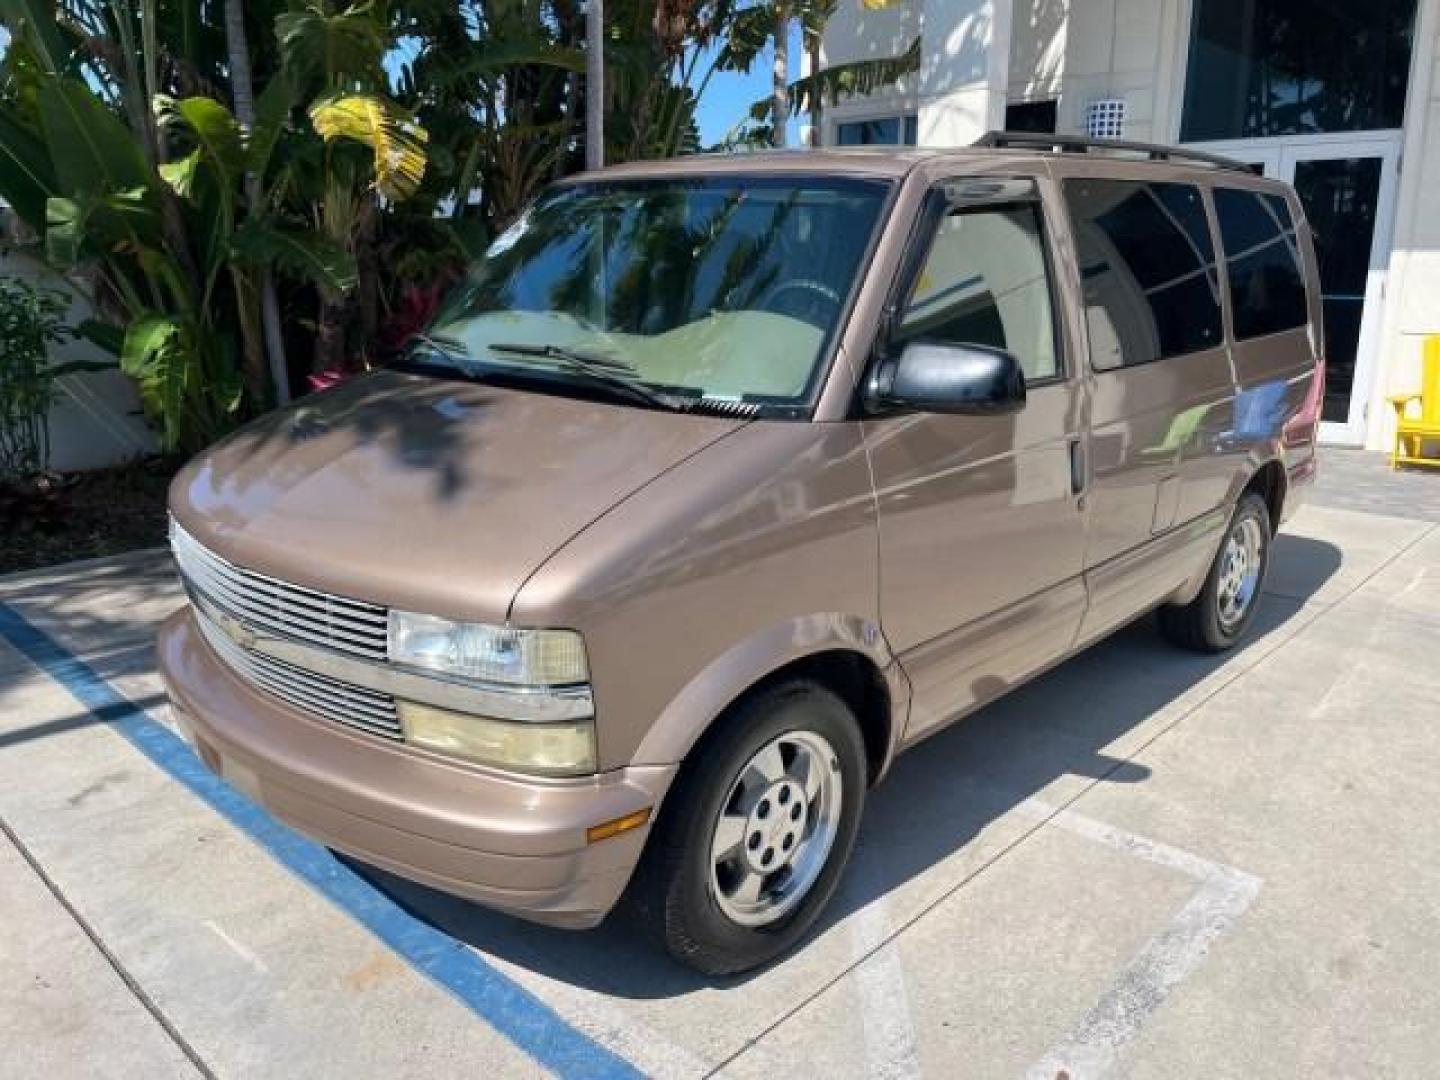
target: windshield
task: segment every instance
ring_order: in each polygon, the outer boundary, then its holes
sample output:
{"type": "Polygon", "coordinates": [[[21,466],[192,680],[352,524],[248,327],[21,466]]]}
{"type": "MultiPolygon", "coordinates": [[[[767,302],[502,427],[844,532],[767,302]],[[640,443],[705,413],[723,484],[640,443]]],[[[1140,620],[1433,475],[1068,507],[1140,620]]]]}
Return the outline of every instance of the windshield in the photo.
{"type": "Polygon", "coordinates": [[[542,368],[564,382],[624,381],[651,399],[743,401],[782,416],[808,405],[889,188],[884,182],[826,178],[775,179],[714,177],[585,184],[557,189],[539,201],[495,241],[448,300],[424,341],[433,355],[426,360],[466,367],[474,373],[542,368]]]}

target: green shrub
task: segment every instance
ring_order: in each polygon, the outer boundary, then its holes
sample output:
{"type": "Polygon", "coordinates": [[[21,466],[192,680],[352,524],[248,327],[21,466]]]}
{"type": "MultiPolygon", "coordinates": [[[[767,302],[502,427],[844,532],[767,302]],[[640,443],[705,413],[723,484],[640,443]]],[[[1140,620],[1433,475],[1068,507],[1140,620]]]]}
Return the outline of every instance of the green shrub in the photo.
{"type": "Polygon", "coordinates": [[[55,399],[55,380],[59,376],[88,365],[54,365],[50,363],[49,347],[68,340],[73,334],[62,320],[69,304],[59,292],[36,288],[18,278],[0,278],[0,480],[21,480],[44,469],[48,456],[48,413],[55,399]]]}

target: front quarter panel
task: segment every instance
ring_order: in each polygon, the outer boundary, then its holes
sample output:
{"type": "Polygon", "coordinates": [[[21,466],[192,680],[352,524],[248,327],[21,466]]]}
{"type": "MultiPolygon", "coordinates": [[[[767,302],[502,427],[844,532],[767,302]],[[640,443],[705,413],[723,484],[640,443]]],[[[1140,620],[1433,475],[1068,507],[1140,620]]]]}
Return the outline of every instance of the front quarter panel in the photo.
{"type": "Polygon", "coordinates": [[[600,764],[604,770],[637,762],[677,762],[720,711],[752,684],[793,659],[835,648],[863,652],[884,672],[892,663],[877,620],[877,539],[874,501],[858,423],[759,422],[739,430],[659,478],[602,517],[553,556],[519,591],[510,616],[517,625],[572,627],[585,635],[596,701],[600,764]]]}

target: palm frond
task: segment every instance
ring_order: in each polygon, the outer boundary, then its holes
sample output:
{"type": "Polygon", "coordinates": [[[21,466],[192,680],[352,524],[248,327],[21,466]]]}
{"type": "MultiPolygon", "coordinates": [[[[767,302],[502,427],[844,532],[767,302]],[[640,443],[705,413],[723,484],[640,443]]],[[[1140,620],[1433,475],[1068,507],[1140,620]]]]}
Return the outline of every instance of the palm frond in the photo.
{"type": "Polygon", "coordinates": [[[310,115],[314,128],[327,143],[339,140],[349,140],[368,146],[374,154],[375,189],[383,196],[394,201],[402,201],[415,193],[423,179],[427,165],[426,145],[429,134],[409,114],[387,99],[377,95],[354,94],[322,100],[311,106],[310,115]]]}
{"type": "Polygon", "coordinates": [[[809,111],[817,94],[832,107],[842,97],[871,94],[882,88],[893,85],[919,70],[921,58],[921,40],[918,36],[905,52],[894,57],[859,61],[832,66],[797,80],[790,85],[791,112],[798,113],[809,111]]]}

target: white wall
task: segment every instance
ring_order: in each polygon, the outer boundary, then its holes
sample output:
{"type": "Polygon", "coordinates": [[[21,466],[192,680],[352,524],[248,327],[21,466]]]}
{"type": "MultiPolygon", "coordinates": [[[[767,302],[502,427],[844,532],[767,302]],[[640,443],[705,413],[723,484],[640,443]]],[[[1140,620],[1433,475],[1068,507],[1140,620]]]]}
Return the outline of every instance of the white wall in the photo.
{"type": "Polygon", "coordinates": [[[833,144],[835,125],[843,121],[911,112],[918,113],[918,138],[921,146],[965,146],[1002,121],[1008,80],[1009,51],[990,47],[994,41],[1008,41],[1014,0],[904,0],[889,8],[873,12],[855,0],[841,5],[831,20],[821,47],[824,66],[898,55],[918,36],[923,38],[921,70],[903,82],[867,98],[842,101],[827,112],[825,141],[833,144]]]}
{"type": "Polygon", "coordinates": [[[1170,140],[1179,132],[1175,87],[1188,28],[1186,0],[904,0],[885,10],[870,11],[856,0],[839,7],[827,30],[822,51],[825,65],[900,54],[917,35],[923,37],[921,71],[905,82],[864,99],[850,99],[829,110],[826,142],[833,142],[834,124],[848,120],[918,111],[920,145],[962,147],[990,128],[1002,126],[1005,103],[1060,98],[1058,125],[1062,132],[1083,132],[1085,107],[1095,99],[1121,96],[1128,102],[1127,136],[1137,139],[1170,140]],[[1008,41],[1009,49],[993,49],[991,43],[1008,41]]]}
{"type": "Polygon", "coordinates": [[[1120,97],[1128,103],[1126,138],[1142,141],[1169,141],[1179,132],[1172,89],[1189,25],[1182,29],[1182,0],[1017,0],[1016,37],[1012,43],[1010,91],[1011,100],[1032,100],[1059,97],[1058,130],[1063,133],[1084,133],[1086,107],[1097,99],[1120,97]]]}
{"type": "MultiPolygon", "coordinates": [[[[57,470],[92,469],[121,463],[155,451],[155,440],[140,415],[140,405],[132,382],[116,370],[67,376],[58,381],[59,400],[50,413],[50,467],[57,470]]],[[[73,298],[68,320],[72,326],[90,314],[90,304],[72,284],[31,258],[0,246],[0,276],[25,278],[34,284],[55,289],[73,298]]],[[[79,339],[54,349],[54,361],[113,359],[93,345],[79,339]]]]}

